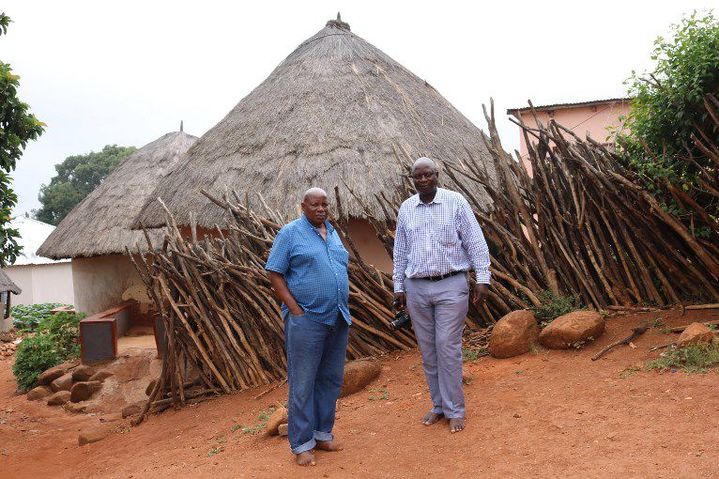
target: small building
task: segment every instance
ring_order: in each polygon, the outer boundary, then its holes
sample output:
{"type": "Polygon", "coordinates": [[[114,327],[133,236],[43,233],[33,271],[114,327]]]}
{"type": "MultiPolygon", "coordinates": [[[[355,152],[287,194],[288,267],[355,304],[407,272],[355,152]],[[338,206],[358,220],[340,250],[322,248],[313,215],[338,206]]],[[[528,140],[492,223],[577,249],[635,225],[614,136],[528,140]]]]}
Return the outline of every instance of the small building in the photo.
{"type": "MultiPolygon", "coordinates": [[[[540,106],[508,109],[507,114],[513,116],[530,127],[537,127],[537,119],[541,124],[546,125],[552,120],[568,129],[581,138],[589,136],[597,142],[608,144],[613,144],[617,132],[621,131],[625,120],[630,110],[631,98],[613,98],[611,99],[586,101],[582,102],[549,104],[540,106]]],[[[531,172],[531,166],[528,159],[528,150],[524,135],[520,132],[520,157],[531,172]]]]}
{"type": "Polygon", "coordinates": [[[11,305],[11,293],[17,295],[21,293],[21,289],[5,274],[4,270],[0,269],[0,332],[6,331],[12,328],[11,318],[9,318],[11,305]]]}
{"type": "Polygon", "coordinates": [[[6,267],[5,272],[12,281],[19,286],[22,291],[14,300],[14,304],[21,304],[25,305],[43,303],[56,303],[73,304],[74,298],[72,268],[70,259],[55,260],[38,255],[37,250],[52,232],[55,226],[24,216],[20,216],[11,220],[10,227],[18,230],[19,234],[18,244],[23,247],[21,253],[13,264],[6,267]]]}
{"type": "MultiPolygon", "coordinates": [[[[116,306],[124,301],[135,300],[140,304],[140,314],[146,313],[151,306],[145,287],[125,250],[145,252],[148,247],[143,231],[130,229],[130,225],[160,179],[171,170],[197,138],[180,131],[169,133],[139,149],[122,160],[103,182],[84,199],[66,216],[41,246],[37,253],[55,259],[72,258],[72,273],[74,288],[74,306],[77,311],[92,315],[116,306]]],[[[147,232],[154,246],[161,247],[163,234],[162,229],[152,229],[147,232]]]]}

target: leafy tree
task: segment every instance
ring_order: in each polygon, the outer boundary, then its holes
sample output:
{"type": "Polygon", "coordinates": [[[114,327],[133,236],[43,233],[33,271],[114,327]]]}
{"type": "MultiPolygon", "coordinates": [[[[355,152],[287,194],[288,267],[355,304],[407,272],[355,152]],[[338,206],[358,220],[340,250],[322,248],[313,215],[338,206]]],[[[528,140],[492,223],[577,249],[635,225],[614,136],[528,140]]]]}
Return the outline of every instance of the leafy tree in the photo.
{"type": "Polygon", "coordinates": [[[41,186],[39,197],[42,207],[35,212],[35,219],[56,225],[81,201],[102,182],[107,175],[112,171],[123,158],[135,151],[136,147],[125,147],[114,145],[107,145],[101,151],[67,157],[63,162],[55,166],[57,175],[51,179],[50,184],[41,186]]]}
{"type": "Polygon", "coordinates": [[[628,82],[630,95],[634,98],[627,123],[629,134],[619,139],[627,161],[645,182],[645,186],[657,196],[662,198],[666,208],[679,217],[688,216],[666,192],[668,183],[682,190],[715,217],[719,211],[717,199],[703,189],[698,182],[700,169],[710,172],[715,171],[715,165],[693,143],[691,136],[701,130],[715,144],[719,144],[719,128],[707,112],[704,102],[708,94],[719,95],[719,22],[710,11],[702,16],[695,12],[672,27],[672,36],[669,40],[659,37],[655,42],[652,58],[657,63],[653,71],[639,75],[634,72],[628,82]]]}
{"type": "MultiPolygon", "coordinates": [[[[0,61],[0,268],[14,262],[21,249],[16,240],[19,235],[18,230],[8,227],[12,208],[17,204],[17,197],[11,186],[12,178],[8,175],[16,168],[16,163],[29,141],[37,139],[42,133],[45,125],[29,112],[29,106],[17,98],[17,88],[19,84],[19,76],[13,74],[10,65],[0,61]]],[[[7,29],[11,20],[5,13],[0,13],[0,36],[7,33],[7,29]]]]}

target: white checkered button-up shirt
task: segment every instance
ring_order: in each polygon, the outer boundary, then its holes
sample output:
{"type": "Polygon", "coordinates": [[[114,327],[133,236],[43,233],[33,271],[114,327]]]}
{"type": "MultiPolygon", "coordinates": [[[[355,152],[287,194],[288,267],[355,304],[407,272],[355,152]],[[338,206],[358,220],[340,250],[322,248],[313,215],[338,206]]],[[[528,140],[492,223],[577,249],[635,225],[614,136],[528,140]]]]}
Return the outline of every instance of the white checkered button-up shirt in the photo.
{"type": "Polygon", "coordinates": [[[404,278],[419,278],[437,276],[457,271],[475,270],[477,283],[490,284],[490,258],[488,249],[483,233],[467,200],[459,193],[444,189],[438,188],[434,200],[428,204],[422,203],[417,193],[403,202],[398,213],[394,250],[394,292],[405,292],[404,278]]]}

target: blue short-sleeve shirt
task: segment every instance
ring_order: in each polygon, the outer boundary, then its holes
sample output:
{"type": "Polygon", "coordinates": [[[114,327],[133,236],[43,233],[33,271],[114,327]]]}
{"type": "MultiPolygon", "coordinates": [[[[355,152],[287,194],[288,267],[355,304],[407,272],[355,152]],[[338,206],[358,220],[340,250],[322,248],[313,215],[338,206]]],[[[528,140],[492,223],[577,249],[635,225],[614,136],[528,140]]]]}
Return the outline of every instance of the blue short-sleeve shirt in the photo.
{"type": "MultiPolygon", "coordinates": [[[[291,293],[305,313],[303,317],[329,325],[335,325],[339,315],[350,325],[351,321],[348,305],[349,293],[349,283],[347,270],[349,256],[334,228],[326,220],[327,238],[326,242],[304,214],[301,217],[282,227],[276,236],[265,269],[282,274],[291,293]]],[[[282,304],[283,314],[287,314],[287,306],[282,304]]]]}

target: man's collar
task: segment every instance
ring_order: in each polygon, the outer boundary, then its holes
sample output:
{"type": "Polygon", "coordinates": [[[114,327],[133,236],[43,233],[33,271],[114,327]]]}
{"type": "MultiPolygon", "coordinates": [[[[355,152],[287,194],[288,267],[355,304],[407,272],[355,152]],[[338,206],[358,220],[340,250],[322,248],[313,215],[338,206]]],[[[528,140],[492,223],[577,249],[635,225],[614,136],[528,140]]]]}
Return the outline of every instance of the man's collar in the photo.
{"type": "MultiPolygon", "coordinates": [[[[445,197],[444,190],[438,187],[433,200],[429,204],[435,203],[439,204],[443,202],[445,197]]],[[[419,193],[414,195],[414,205],[415,207],[423,204],[420,198],[419,193]]]]}
{"type": "MultiPolygon", "coordinates": [[[[302,213],[301,216],[304,220],[304,224],[313,229],[317,229],[310,221],[304,213],[302,213]]],[[[331,233],[334,229],[334,228],[327,219],[324,222],[325,226],[327,229],[327,231],[331,233]]]]}

